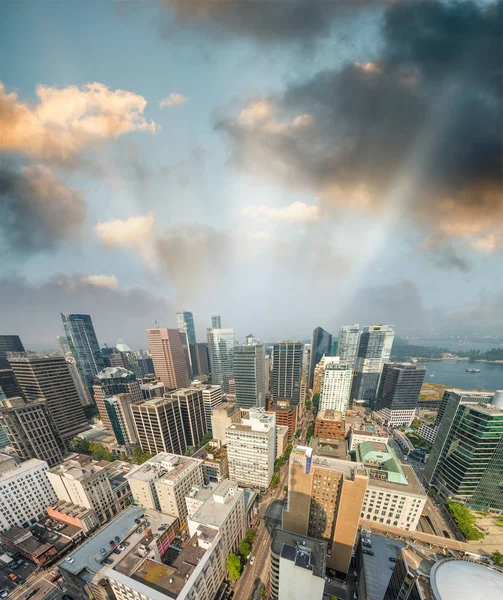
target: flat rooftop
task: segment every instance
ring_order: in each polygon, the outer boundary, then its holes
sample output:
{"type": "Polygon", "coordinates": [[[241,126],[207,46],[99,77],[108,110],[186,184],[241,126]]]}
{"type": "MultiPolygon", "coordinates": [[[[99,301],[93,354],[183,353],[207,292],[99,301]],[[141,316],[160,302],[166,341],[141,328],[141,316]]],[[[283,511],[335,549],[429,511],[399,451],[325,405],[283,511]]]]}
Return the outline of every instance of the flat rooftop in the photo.
{"type": "Polygon", "coordinates": [[[346,440],[337,440],[329,438],[323,438],[313,437],[310,442],[314,455],[343,460],[348,460],[347,448],[347,444],[346,440]]]}
{"type": "Polygon", "coordinates": [[[327,549],[327,543],[325,542],[280,529],[276,529],[271,544],[271,552],[277,556],[281,556],[295,562],[297,566],[307,568],[310,563],[312,566],[314,575],[320,577],[325,577],[327,549]],[[299,556],[298,548],[308,548],[310,552],[309,562],[304,556],[299,556]]]}
{"type": "Polygon", "coordinates": [[[401,468],[407,480],[407,484],[390,481],[386,481],[371,477],[369,480],[368,487],[386,490],[392,490],[398,492],[404,492],[424,497],[426,493],[423,487],[419,481],[413,468],[409,465],[401,464],[401,468]]]}
{"type": "Polygon", "coordinates": [[[363,566],[367,591],[367,600],[382,600],[384,596],[393,572],[391,568],[395,566],[389,559],[398,557],[401,549],[404,545],[404,543],[374,533],[370,537],[374,556],[363,554],[363,566]]]}
{"type": "MultiPolygon", "coordinates": [[[[26,473],[33,469],[40,468],[44,465],[44,461],[36,459],[29,459],[6,471],[0,475],[0,483],[13,477],[17,477],[26,473]]],[[[2,462],[7,461],[6,455],[2,455],[2,462]]],[[[13,456],[8,459],[12,460],[13,456]]]]}
{"type": "Polygon", "coordinates": [[[205,500],[203,505],[189,519],[196,523],[217,528],[222,525],[237,502],[244,502],[244,494],[242,489],[238,488],[237,483],[230,480],[224,480],[217,486],[212,495],[205,500]],[[234,490],[234,495],[230,494],[234,490]]]}
{"type": "Polygon", "coordinates": [[[342,412],[330,410],[320,410],[316,418],[318,420],[324,420],[337,421],[341,422],[343,421],[343,417],[342,412]]]}
{"type": "Polygon", "coordinates": [[[146,481],[153,479],[159,479],[159,483],[174,484],[187,470],[195,468],[197,465],[202,463],[202,460],[168,453],[161,453],[136,468],[132,469],[125,478],[146,481]]]}
{"type": "Polygon", "coordinates": [[[292,452],[290,459],[291,464],[299,464],[306,467],[306,461],[311,460],[310,469],[310,473],[316,467],[333,470],[340,473],[346,478],[352,480],[356,472],[364,476],[368,476],[368,471],[362,463],[354,462],[323,456],[315,455],[311,447],[296,446],[292,452]]]}

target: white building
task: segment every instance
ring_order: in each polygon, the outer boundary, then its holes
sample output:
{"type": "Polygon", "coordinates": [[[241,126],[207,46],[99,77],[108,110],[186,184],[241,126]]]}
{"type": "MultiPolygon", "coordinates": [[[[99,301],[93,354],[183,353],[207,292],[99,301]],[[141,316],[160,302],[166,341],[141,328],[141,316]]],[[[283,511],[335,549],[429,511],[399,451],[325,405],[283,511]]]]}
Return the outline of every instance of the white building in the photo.
{"type": "Polygon", "coordinates": [[[382,444],[387,444],[389,440],[389,437],[384,435],[382,436],[376,433],[373,433],[366,430],[361,430],[351,429],[350,433],[349,442],[349,451],[355,450],[356,446],[359,444],[370,441],[384,443],[382,444]]]}
{"type": "Polygon", "coordinates": [[[230,425],[226,432],[229,469],[229,478],[245,486],[267,488],[271,481],[274,471],[274,466],[276,454],[276,427],[275,414],[267,413],[257,408],[249,409],[249,418],[242,418],[242,423],[230,425]]]}
{"type": "Polygon", "coordinates": [[[426,440],[430,443],[433,444],[436,438],[438,432],[439,426],[434,424],[422,424],[420,428],[417,433],[426,440]]]}
{"type": "Polygon", "coordinates": [[[206,385],[202,387],[203,401],[206,425],[207,431],[211,430],[212,422],[211,418],[212,412],[216,407],[220,406],[223,402],[223,391],[222,386],[218,385],[206,385]]]}
{"type": "Polygon", "coordinates": [[[36,459],[30,459],[3,472],[0,476],[0,530],[4,531],[14,526],[26,527],[33,524],[42,518],[45,513],[45,507],[55,502],[57,498],[47,476],[48,464],[44,461],[36,459]]]}
{"type": "Polygon", "coordinates": [[[353,364],[347,361],[341,362],[330,361],[323,369],[320,398],[320,410],[331,410],[340,412],[344,415],[348,408],[351,395],[351,388],[353,376],[353,364]]]}
{"type": "Polygon", "coordinates": [[[359,339],[359,324],[354,324],[352,325],[342,326],[340,330],[337,348],[337,356],[339,356],[341,360],[354,363],[357,355],[359,339]]]}

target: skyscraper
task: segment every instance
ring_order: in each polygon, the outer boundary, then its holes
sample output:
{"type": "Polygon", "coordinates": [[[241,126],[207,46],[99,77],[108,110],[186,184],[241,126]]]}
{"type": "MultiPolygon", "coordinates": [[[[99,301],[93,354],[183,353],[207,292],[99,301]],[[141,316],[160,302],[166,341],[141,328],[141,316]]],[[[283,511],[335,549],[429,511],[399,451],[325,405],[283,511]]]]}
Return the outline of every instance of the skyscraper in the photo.
{"type": "Polygon", "coordinates": [[[90,315],[80,314],[72,314],[66,315],[61,313],[64,329],[69,347],[76,361],[81,376],[88,387],[92,388],[94,376],[104,368],[104,364],[99,345],[90,315]]]}
{"type": "Polygon", "coordinates": [[[341,412],[344,416],[348,408],[350,400],[353,375],[353,364],[349,362],[330,361],[325,367],[323,371],[320,396],[320,410],[329,410],[341,412]]]}
{"type": "Polygon", "coordinates": [[[196,338],[194,322],[193,317],[193,312],[183,311],[181,312],[177,312],[177,322],[178,328],[185,328],[187,331],[188,341],[189,345],[196,344],[196,338]]]}
{"type": "Polygon", "coordinates": [[[240,346],[236,346],[234,350],[234,375],[236,391],[236,402],[239,408],[250,408],[254,406],[265,408],[265,376],[264,372],[265,364],[265,349],[263,345],[259,343],[257,344],[248,344],[240,346]]]}
{"type": "Polygon", "coordinates": [[[0,335],[0,396],[10,397],[21,396],[21,391],[17,383],[13,372],[9,364],[7,357],[7,352],[24,352],[24,347],[18,335],[0,335]]]}
{"type": "Polygon", "coordinates": [[[135,404],[131,406],[133,416],[138,436],[138,441],[142,451],[157,454],[164,452],[174,453],[179,455],[184,453],[187,447],[178,398],[153,398],[142,403],[135,404]]]}
{"type": "Polygon", "coordinates": [[[92,404],[91,394],[88,388],[83,381],[79,371],[74,356],[67,356],[65,358],[76,389],[81,403],[84,407],[85,406],[92,404]]]}
{"type": "Polygon", "coordinates": [[[415,414],[419,396],[426,372],[425,368],[417,365],[396,363],[385,363],[383,368],[375,406],[375,415],[386,423],[393,426],[398,425],[410,426],[415,414]]]}
{"type": "Polygon", "coordinates": [[[311,349],[308,378],[308,388],[312,390],[314,370],[316,366],[324,355],[329,356],[332,352],[332,335],[319,326],[313,330],[311,341],[311,349]]]}
{"type": "Polygon", "coordinates": [[[199,444],[201,440],[207,432],[203,394],[202,389],[198,387],[191,387],[177,390],[169,394],[165,394],[165,399],[176,399],[178,402],[187,446],[195,447],[199,444]]]}
{"type": "Polygon", "coordinates": [[[191,347],[191,353],[194,358],[192,362],[193,362],[193,368],[195,375],[201,375],[210,373],[208,350],[208,346],[207,343],[197,343],[191,347]]]}
{"type": "Polygon", "coordinates": [[[229,380],[233,379],[233,369],[235,338],[234,329],[225,329],[215,328],[207,330],[208,349],[212,379],[212,383],[223,386],[224,392],[229,393],[229,380]]]}
{"type": "Polygon", "coordinates": [[[95,401],[101,417],[103,425],[110,431],[115,431],[110,415],[110,406],[106,404],[106,399],[121,394],[128,394],[131,398],[131,403],[134,404],[143,401],[143,395],[139,384],[134,373],[122,367],[107,367],[96,375],[93,388],[95,401]]]}
{"type": "Polygon", "coordinates": [[[155,373],[168,389],[174,389],[189,386],[189,375],[187,365],[186,358],[178,329],[158,328],[146,329],[146,331],[155,373]]]}
{"type": "Polygon", "coordinates": [[[274,344],[273,363],[273,367],[270,380],[271,392],[273,400],[281,400],[285,399],[290,400],[292,405],[299,405],[300,384],[302,369],[303,347],[303,343],[296,341],[283,341],[274,344]]]}
{"type": "Polygon", "coordinates": [[[342,360],[354,362],[357,356],[359,337],[359,324],[345,325],[341,327],[337,344],[337,354],[342,360]]]}
{"type": "Polygon", "coordinates": [[[63,439],[74,437],[89,427],[82,405],[66,360],[61,356],[47,356],[36,354],[17,353],[9,355],[9,362],[14,372],[25,399],[29,402],[45,399],[49,410],[60,434],[63,439]]]}
{"type": "Polygon", "coordinates": [[[388,325],[377,325],[364,327],[360,336],[359,344],[355,368],[356,373],[353,381],[352,398],[358,403],[373,404],[375,399],[379,384],[381,373],[385,362],[389,360],[394,337],[395,333],[393,327],[388,325]]]}
{"type": "Polygon", "coordinates": [[[221,329],[221,319],[220,315],[213,315],[211,319],[212,319],[212,329],[221,329]]]}

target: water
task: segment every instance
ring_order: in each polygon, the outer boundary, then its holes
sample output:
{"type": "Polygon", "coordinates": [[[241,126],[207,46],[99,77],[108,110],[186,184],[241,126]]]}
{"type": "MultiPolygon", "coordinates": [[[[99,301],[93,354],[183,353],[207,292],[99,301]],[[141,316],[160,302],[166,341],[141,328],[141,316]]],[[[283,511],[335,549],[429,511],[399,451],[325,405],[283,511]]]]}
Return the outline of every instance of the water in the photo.
{"type": "Polygon", "coordinates": [[[441,360],[430,362],[427,366],[426,376],[424,382],[427,383],[438,383],[466,390],[473,389],[479,389],[490,390],[503,389],[503,363],[493,363],[471,362],[467,360],[441,360]],[[465,368],[473,368],[480,369],[480,373],[467,373],[465,368]]]}

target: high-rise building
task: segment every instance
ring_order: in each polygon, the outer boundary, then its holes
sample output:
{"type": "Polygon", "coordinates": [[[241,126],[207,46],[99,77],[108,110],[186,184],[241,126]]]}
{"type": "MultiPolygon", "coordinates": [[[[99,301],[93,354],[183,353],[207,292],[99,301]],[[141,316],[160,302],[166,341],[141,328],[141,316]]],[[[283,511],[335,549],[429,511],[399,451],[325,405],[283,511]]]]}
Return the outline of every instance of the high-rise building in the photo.
{"type": "Polygon", "coordinates": [[[332,335],[320,327],[318,327],[313,330],[311,341],[311,348],[308,378],[308,388],[312,390],[313,383],[314,369],[324,355],[329,356],[332,352],[332,335]]]}
{"type": "Polygon", "coordinates": [[[353,381],[352,396],[353,400],[361,404],[368,404],[373,405],[378,389],[382,370],[385,362],[389,361],[390,355],[395,333],[393,327],[388,325],[377,325],[364,327],[360,336],[357,357],[355,367],[355,376],[353,381]]]}
{"type": "Polygon", "coordinates": [[[347,361],[343,362],[331,361],[326,364],[323,370],[320,397],[320,409],[327,410],[338,411],[345,414],[349,406],[353,376],[353,364],[347,361]]]}
{"type": "Polygon", "coordinates": [[[359,324],[345,325],[341,327],[337,344],[337,356],[339,356],[341,360],[346,361],[354,362],[357,356],[359,340],[359,324]]]}
{"type": "Polygon", "coordinates": [[[229,393],[229,380],[233,378],[234,351],[235,343],[235,336],[234,329],[224,329],[214,328],[207,331],[207,336],[211,375],[212,375],[212,383],[223,386],[224,392],[229,393]]]}
{"type": "Polygon", "coordinates": [[[230,479],[236,481],[245,486],[267,488],[272,480],[276,455],[276,427],[274,414],[265,414],[262,409],[250,408],[248,418],[243,418],[241,423],[230,425],[226,432],[229,473],[230,479]]]}
{"type": "Polygon", "coordinates": [[[198,446],[200,441],[207,432],[203,394],[202,388],[196,387],[191,387],[177,390],[165,395],[165,399],[176,399],[178,402],[187,446],[193,447],[198,446]]]}
{"type": "Polygon", "coordinates": [[[206,425],[206,430],[211,431],[212,427],[211,420],[211,416],[214,409],[223,404],[223,391],[221,386],[217,385],[202,385],[201,387],[203,399],[206,425]]]}
{"type": "Polygon", "coordinates": [[[116,348],[121,354],[124,368],[125,368],[133,372],[139,378],[143,377],[143,372],[140,368],[137,355],[133,352],[129,346],[121,339],[119,339],[116,344],[116,348]]]}
{"type": "Polygon", "coordinates": [[[55,492],[58,499],[79,506],[94,510],[99,520],[103,525],[119,512],[119,505],[112,488],[106,468],[88,456],[80,454],[75,457],[70,457],[61,464],[47,471],[47,476],[55,492]]]}
{"type": "Polygon", "coordinates": [[[56,495],[50,484],[47,475],[48,465],[44,460],[30,459],[5,471],[0,474],[0,533],[16,526],[28,528],[45,516],[45,508],[56,500],[56,495]]]}
{"type": "Polygon", "coordinates": [[[327,549],[327,543],[322,541],[279,529],[275,529],[271,545],[271,600],[304,600],[308,598],[312,600],[322,600],[324,596],[327,549]]]}
{"type": "Polygon", "coordinates": [[[95,401],[103,424],[108,431],[114,431],[109,412],[109,404],[105,403],[106,399],[114,396],[118,394],[129,394],[132,404],[143,401],[143,395],[139,384],[133,372],[121,367],[106,367],[95,376],[93,389],[95,401]]]}
{"type": "Polygon", "coordinates": [[[265,349],[263,345],[259,343],[257,344],[248,344],[234,347],[234,374],[236,394],[236,403],[241,408],[250,408],[254,406],[265,408],[265,376],[264,372],[265,364],[265,349]]]}
{"type": "Polygon", "coordinates": [[[211,427],[213,439],[217,441],[221,447],[227,445],[227,438],[226,434],[227,430],[232,424],[241,423],[241,412],[235,403],[228,403],[226,402],[214,408],[211,414],[211,427]]]}
{"type": "Polygon", "coordinates": [[[313,382],[312,390],[313,394],[320,394],[321,390],[322,378],[324,370],[327,365],[331,363],[340,363],[340,357],[334,356],[324,356],[319,362],[316,366],[314,371],[313,382]]]}
{"type": "Polygon", "coordinates": [[[288,439],[292,438],[297,428],[297,411],[298,407],[291,404],[290,400],[279,400],[277,401],[270,401],[268,407],[267,413],[274,413],[276,417],[276,426],[280,425],[287,426],[288,430],[288,439]]]}
{"type": "Polygon", "coordinates": [[[214,315],[211,317],[212,323],[212,329],[221,329],[221,319],[220,315],[214,315]]]}
{"type": "Polygon", "coordinates": [[[503,511],[503,493],[501,489],[492,497],[486,493],[488,476],[495,478],[493,483],[503,480],[503,455],[501,451],[503,434],[503,390],[493,394],[481,393],[476,394],[457,390],[446,390],[441,407],[443,411],[437,435],[424,472],[425,478],[442,498],[452,498],[467,504],[484,504],[483,510],[503,511]]]}
{"type": "Polygon", "coordinates": [[[90,315],[80,314],[72,314],[66,315],[61,313],[62,320],[68,344],[77,364],[80,373],[87,386],[91,389],[94,377],[98,372],[104,368],[104,364],[99,345],[90,315]]]}
{"type": "Polygon", "coordinates": [[[106,410],[108,419],[118,444],[125,446],[133,446],[137,441],[137,436],[131,407],[134,403],[132,395],[127,393],[120,393],[105,398],[104,403],[106,410]]]}
{"type": "Polygon", "coordinates": [[[180,312],[177,312],[177,324],[179,329],[186,329],[188,338],[188,344],[192,345],[196,344],[196,338],[193,314],[192,312],[184,311],[180,312]]]}
{"type": "Polygon", "coordinates": [[[187,447],[179,402],[177,398],[153,398],[142,403],[134,404],[131,407],[140,446],[142,451],[157,454],[164,452],[182,454],[186,451],[187,447]]]}
{"type": "Polygon", "coordinates": [[[66,335],[61,335],[56,337],[57,349],[59,352],[61,356],[67,357],[67,355],[71,354],[71,350],[67,340],[66,335]]]}
{"type": "Polygon", "coordinates": [[[68,365],[64,357],[58,356],[47,356],[36,354],[13,353],[8,358],[24,397],[29,402],[44,399],[60,434],[63,439],[71,438],[88,429],[89,425],[86,417],[68,365]]]}
{"type": "Polygon", "coordinates": [[[147,337],[153,362],[155,374],[165,384],[166,388],[170,390],[188,386],[190,382],[186,356],[184,350],[178,329],[158,328],[147,329],[147,337]]]}
{"type": "Polygon", "coordinates": [[[18,335],[0,335],[0,397],[13,397],[20,396],[21,392],[7,358],[7,353],[14,352],[24,352],[24,347],[18,335]]]}
{"type": "Polygon", "coordinates": [[[78,369],[74,356],[66,356],[65,358],[76,389],[81,403],[84,407],[92,404],[92,398],[89,389],[83,380],[78,369]]]}
{"type": "Polygon", "coordinates": [[[311,448],[297,447],[291,453],[289,465],[288,498],[286,509],[283,513],[283,529],[301,535],[323,540],[328,543],[327,566],[345,576],[348,572],[358,530],[362,506],[368,482],[368,472],[362,464],[314,455],[311,448]]]}
{"type": "Polygon", "coordinates": [[[122,354],[116,347],[104,346],[101,350],[102,357],[105,368],[110,367],[119,367],[127,369],[127,362],[122,354]]]}
{"type": "Polygon", "coordinates": [[[145,375],[154,374],[154,367],[153,362],[151,357],[141,357],[139,358],[138,359],[138,366],[141,373],[141,377],[144,377],[145,375]]]}
{"type": "Polygon", "coordinates": [[[210,371],[208,349],[207,343],[197,343],[191,346],[191,354],[193,357],[193,361],[192,361],[194,373],[196,375],[208,375],[210,371]]]}
{"type": "Polygon", "coordinates": [[[273,400],[279,400],[286,399],[291,401],[292,405],[296,406],[299,404],[303,351],[303,343],[295,341],[284,341],[274,344],[273,365],[271,376],[271,392],[273,400]]]}
{"type": "Polygon", "coordinates": [[[16,454],[24,460],[35,458],[46,462],[51,467],[60,463],[66,451],[62,439],[50,412],[46,400],[38,400],[27,402],[23,397],[14,397],[0,401],[0,424],[16,454]]]}
{"type": "Polygon", "coordinates": [[[426,371],[425,367],[403,363],[385,363],[383,369],[377,395],[375,407],[375,415],[386,424],[393,426],[402,425],[409,427],[414,417],[420,392],[422,387],[426,371]]]}
{"type": "Polygon", "coordinates": [[[265,384],[265,393],[269,395],[270,389],[270,377],[271,363],[271,359],[269,355],[265,355],[265,370],[264,374],[265,384]]]}

